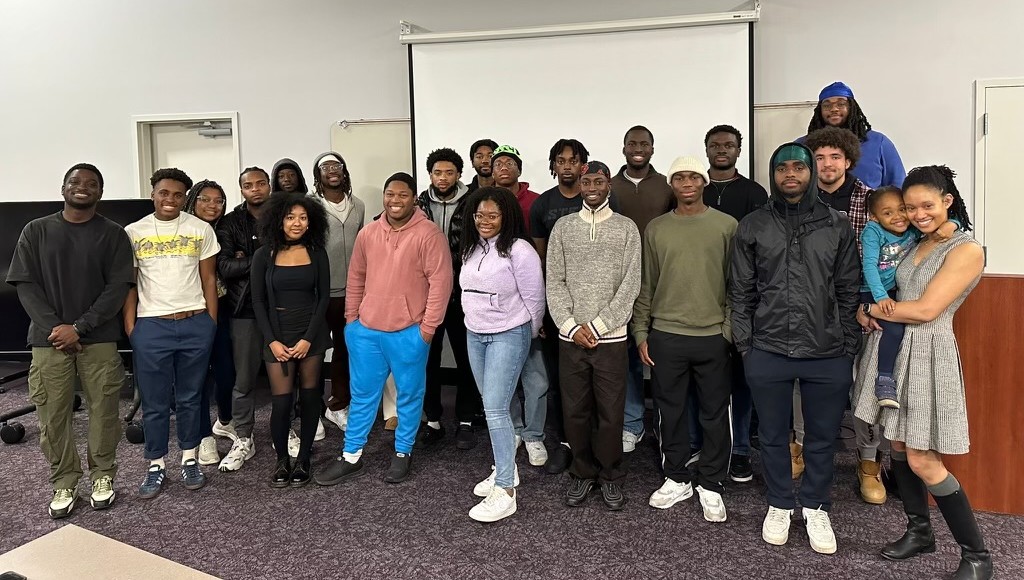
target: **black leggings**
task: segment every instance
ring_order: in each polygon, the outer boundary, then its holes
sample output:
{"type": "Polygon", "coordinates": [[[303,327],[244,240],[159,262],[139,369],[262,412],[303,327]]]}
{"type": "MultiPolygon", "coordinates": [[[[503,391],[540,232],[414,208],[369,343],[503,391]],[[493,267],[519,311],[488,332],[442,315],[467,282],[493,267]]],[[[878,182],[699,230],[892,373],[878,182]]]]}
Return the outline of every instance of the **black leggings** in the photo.
{"type": "Polygon", "coordinates": [[[297,374],[299,385],[299,398],[301,409],[300,420],[300,450],[297,460],[300,465],[308,466],[310,459],[313,440],[315,436],[322,403],[322,394],[319,375],[323,360],[323,355],[316,355],[296,361],[266,363],[272,396],[271,432],[278,460],[288,458],[287,442],[290,427],[292,400],[295,380],[297,374]]]}

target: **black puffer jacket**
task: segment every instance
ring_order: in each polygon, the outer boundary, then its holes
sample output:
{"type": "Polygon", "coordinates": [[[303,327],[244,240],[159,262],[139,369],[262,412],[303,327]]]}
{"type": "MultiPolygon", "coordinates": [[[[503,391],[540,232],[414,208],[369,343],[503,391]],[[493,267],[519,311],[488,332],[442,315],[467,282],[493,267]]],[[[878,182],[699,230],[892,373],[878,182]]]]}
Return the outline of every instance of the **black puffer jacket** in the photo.
{"type": "MultiPolygon", "coordinates": [[[[453,283],[452,302],[461,300],[461,289],[459,285],[459,275],[462,263],[460,246],[464,223],[466,203],[469,195],[465,185],[460,182],[457,186],[463,191],[460,191],[461,196],[453,205],[451,216],[446,234],[452,256],[453,271],[454,277],[453,283]]],[[[417,205],[426,213],[427,217],[436,223],[434,212],[431,206],[430,189],[420,193],[417,199],[417,205]]]]}
{"type": "Polygon", "coordinates": [[[257,221],[248,210],[244,201],[221,219],[216,229],[217,238],[221,249],[217,257],[217,272],[226,288],[232,318],[255,318],[250,290],[250,269],[252,257],[260,246],[258,227],[257,221]],[[238,252],[243,253],[242,257],[236,257],[238,252]]]}
{"type": "MultiPolygon", "coordinates": [[[[768,204],[750,214],[741,221],[734,238],[729,294],[732,311],[732,332],[736,347],[742,353],[754,348],[794,358],[814,359],[857,355],[862,334],[856,320],[860,272],[856,238],[848,218],[819,201],[813,160],[810,185],[798,204],[787,204],[772,179],[771,198],[768,204]]],[[[773,153],[771,167],[775,167],[776,157],[785,144],[773,153]]],[[[814,159],[808,149],[808,159],[814,159]]]]}

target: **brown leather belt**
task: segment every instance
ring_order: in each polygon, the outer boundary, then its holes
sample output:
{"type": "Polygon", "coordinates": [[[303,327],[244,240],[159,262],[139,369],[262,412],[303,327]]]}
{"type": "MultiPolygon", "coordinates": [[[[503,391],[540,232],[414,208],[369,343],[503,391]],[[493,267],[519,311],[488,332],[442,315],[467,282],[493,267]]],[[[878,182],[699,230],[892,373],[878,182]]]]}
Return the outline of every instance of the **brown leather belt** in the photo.
{"type": "Polygon", "coordinates": [[[190,318],[199,314],[206,312],[206,309],[197,309],[199,310],[185,311],[161,316],[157,316],[157,318],[168,320],[181,320],[185,319],[190,318]]]}

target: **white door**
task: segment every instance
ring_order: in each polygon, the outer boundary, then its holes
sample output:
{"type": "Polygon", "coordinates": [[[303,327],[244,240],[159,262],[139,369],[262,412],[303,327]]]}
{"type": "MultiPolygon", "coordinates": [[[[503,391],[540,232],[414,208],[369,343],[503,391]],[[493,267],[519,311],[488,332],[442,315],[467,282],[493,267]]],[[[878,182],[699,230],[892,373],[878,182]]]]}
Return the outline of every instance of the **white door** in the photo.
{"type": "Polygon", "coordinates": [[[397,172],[413,173],[411,154],[411,130],[409,120],[394,119],[379,122],[359,121],[336,123],[331,128],[331,148],[345,159],[353,185],[353,194],[365,203],[365,224],[383,211],[383,194],[384,180],[397,172]]]}
{"type": "MultiPolygon", "coordinates": [[[[237,160],[231,135],[212,137],[201,136],[195,128],[188,128],[179,123],[160,123],[149,126],[150,144],[150,167],[154,170],[159,168],[176,167],[184,171],[195,182],[206,179],[215,181],[223,187],[227,195],[228,206],[227,211],[241,201],[236,172],[237,160]]],[[[149,194],[148,190],[143,190],[143,196],[149,194]]],[[[144,178],[148,183],[148,174],[144,178]]]]}
{"type": "MultiPolygon", "coordinates": [[[[755,172],[752,178],[763,186],[766,190],[770,191],[770,173],[769,168],[770,156],[779,145],[792,141],[807,134],[807,128],[816,105],[815,101],[793,103],[754,105],[754,137],[753,150],[747,149],[747,154],[753,154],[755,172]]],[[[749,148],[750,144],[743,147],[749,148]]]]}
{"type": "Polygon", "coordinates": [[[1024,244],[1024,231],[1016,217],[1020,204],[1020,179],[1017,173],[1022,155],[1021,138],[1024,133],[1024,86],[1001,86],[984,88],[984,112],[987,116],[988,133],[984,137],[984,184],[980,193],[982,203],[975,205],[979,215],[971,216],[978,226],[978,238],[986,248],[986,273],[1024,275],[1024,253],[1020,252],[1024,244]]]}

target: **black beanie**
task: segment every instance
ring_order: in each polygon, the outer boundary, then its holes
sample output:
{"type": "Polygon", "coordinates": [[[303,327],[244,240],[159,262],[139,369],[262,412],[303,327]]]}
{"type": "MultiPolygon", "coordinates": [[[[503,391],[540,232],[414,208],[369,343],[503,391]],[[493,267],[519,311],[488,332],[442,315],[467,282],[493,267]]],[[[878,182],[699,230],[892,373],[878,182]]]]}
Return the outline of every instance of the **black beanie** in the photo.
{"type": "Polygon", "coordinates": [[[397,172],[391,176],[385,181],[384,188],[386,191],[388,184],[394,181],[400,181],[408,185],[411,191],[416,192],[416,183],[413,177],[407,173],[403,172],[397,172]]]}

